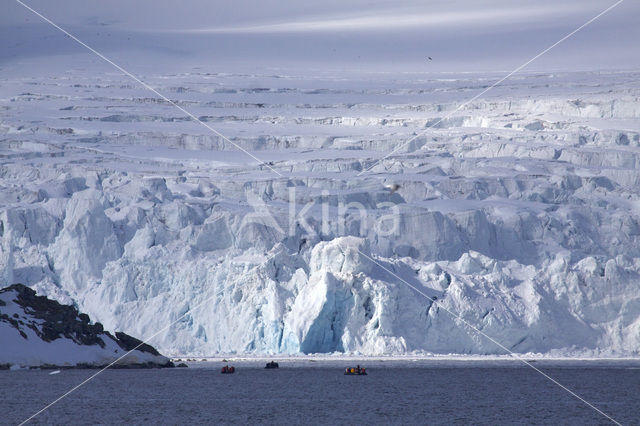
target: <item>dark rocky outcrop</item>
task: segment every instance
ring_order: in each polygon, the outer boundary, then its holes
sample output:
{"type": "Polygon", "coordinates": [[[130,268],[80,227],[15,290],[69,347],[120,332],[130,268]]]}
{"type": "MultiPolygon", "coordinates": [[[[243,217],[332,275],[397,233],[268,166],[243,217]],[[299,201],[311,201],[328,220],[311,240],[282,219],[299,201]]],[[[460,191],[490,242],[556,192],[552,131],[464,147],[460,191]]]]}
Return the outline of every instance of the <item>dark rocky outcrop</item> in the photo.
{"type": "MultiPolygon", "coordinates": [[[[79,345],[90,346],[97,345],[104,349],[106,345],[105,340],[112,339],[124,352],[135,351],[150,354],[155,361],[133,363],[127,362],[118,362],[110,368],[145,368],[174,367],[173,363],[159,353],[156,349],[136,338],[121,332],[115,332],[115,336],[105,330],[101,323],[92,324],[89,315],[80,312],[73,306],[61,304],[44,296],[38,296],[34,290],[22,284],[15,284],[0,290],[0,295],[7,293],[14,293],[13,299],[0,300],[0,323],[7,323],[11,327],[15,328],[24,339],[29,340],[29,336],[24,331],[32,330],[43,342],[50,342],[62,338],[66,338],[79,345]],[[7,301],[15,303],[22,309],[22,313],[14,313],[10,315],[2,312],[2,307],[7,306],[7,301]]],[[[79,363],[74,366],[57,366],[44,363],[37,366],[39,368],[101,368],[105,366],[91,363],[79,363]]],[[[0,364],[1,370],[6,364],[0,364]]]]}
{"type": "MultiPolygon", "coordinates": [[[[105,344],[100,335],[104,333],[101,323],[91,324],[88,315],[79,313],[75,307],[61,304],[44,296],[37,296],[34,290],[22,284],[15,284],[0,290],[0,294],[11,290],[16,291],[17,295],[15,302],[24,309],[24,313],[42,321],[41,326],[37,327],[32,324],[25,324],[30,328],[44,341],[49,342],[62,337],[66,337],[81,345],[99,345],[104,348],[105,344]]],[[[21,329],[17,320],[9,318],[5,313],[0,318],[12,324],[15,328],[21,329]]],[[[25,334],[21,333],[25,339],[25,334]]]]}
{"type": "Polygon", "coordinates": [[[156,349],[149,345],[144,343],[138,339],[128,335],[123,332],[116,332],[115,334],[118,345],[125,350],[128,351],[135,349],[142,352],[146,352],[150,353],[154,355],[161,355],[156,349]]]}

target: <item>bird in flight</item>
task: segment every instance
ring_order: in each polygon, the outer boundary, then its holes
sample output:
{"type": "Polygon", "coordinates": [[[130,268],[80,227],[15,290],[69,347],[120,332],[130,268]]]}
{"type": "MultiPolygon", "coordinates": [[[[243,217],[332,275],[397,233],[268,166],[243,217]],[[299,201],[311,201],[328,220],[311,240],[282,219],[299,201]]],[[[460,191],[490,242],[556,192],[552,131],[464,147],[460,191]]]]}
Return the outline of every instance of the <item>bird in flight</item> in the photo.
{"type": "Polygon", "coordinates": [[[428,59],[429,60],[431,61],[432,59],[433,58],[429,56],[428,59]]]}

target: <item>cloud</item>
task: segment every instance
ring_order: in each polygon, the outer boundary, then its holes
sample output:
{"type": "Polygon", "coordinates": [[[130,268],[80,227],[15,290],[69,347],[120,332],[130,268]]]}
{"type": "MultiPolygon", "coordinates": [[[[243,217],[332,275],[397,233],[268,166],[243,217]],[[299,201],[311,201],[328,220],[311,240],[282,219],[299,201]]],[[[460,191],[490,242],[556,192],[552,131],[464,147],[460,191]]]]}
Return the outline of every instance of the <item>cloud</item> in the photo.
{"type": "MultiPolygon", "coordinates": [[[[546,5],[545,7],[529,8],[514,8],[486,9],[425,13],[387,13],[382,11],[374,15],[346,16],[338,16],[315,19],[306,19],[302,18],[283,22],[274,22],[246,25],[206,28],[187,29],[180,32],[209,33],[288,33],[346,31],[394,30],[427,27],[479,25],[491,25],[506,23],[534,21],[551,17],[558,19],[569,14],[577,12],[576,7],[552,5],[546,5]]],[[[585,12],[583,7],[580,11],[585,12]]]]}

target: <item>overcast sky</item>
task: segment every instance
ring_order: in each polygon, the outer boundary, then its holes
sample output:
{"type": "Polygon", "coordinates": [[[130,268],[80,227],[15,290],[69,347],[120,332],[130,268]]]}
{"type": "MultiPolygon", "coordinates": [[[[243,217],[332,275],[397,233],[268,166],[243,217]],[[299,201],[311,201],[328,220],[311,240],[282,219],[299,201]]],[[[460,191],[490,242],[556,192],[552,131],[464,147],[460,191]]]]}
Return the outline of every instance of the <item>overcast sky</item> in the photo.
{"type": "MultiPolygon", "coordinates": [[[[405,66],[420,69],[431,55],[427,70],[448,71],[502,70],[513,69],[616,2],[599,0],[531,1],[509,0],[474,1],[468,0],[428,1],[350,0],[297,1],[289,0],[182,1],[150,0],[24,0],[27,4],[96,47],[131,61],[133,51],[151,60],[177,54],[192,65],[205,58],[214,58],[221,67],[228,62],[246,61],[254,64],[293,63],[322,64],[333,66],[346,64],[383,68],[405,66]]],[[[530,66],[531,70],[560,69],[624,69],[640,67],[640,24],[640,1],[626,0],[620,5],[530,66]]],[[[30,56],[80,53],[71,41],[13,0],[3,0],[0,16],[1,62],[5,63],[30,56]]]]}

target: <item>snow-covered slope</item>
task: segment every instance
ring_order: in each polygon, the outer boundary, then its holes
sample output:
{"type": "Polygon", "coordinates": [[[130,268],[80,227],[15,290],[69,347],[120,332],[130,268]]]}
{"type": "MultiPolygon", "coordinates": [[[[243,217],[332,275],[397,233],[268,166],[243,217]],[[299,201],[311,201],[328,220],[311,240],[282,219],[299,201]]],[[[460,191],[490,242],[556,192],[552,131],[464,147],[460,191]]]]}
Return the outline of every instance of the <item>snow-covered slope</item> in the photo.
{"type": "Polygon", "coordinates": [[[368,75],[224,74],[197,72],[146,77],[162,92],[268,164],[264,166],[119,75],[76,72],[50,78],[5,78],[0,87],[0,271],[6,283],[24,282],[42,294],[76,306],[107,327],[145,338],[174,321],[175,325],[152,342],[164,353],[209,355],[224,352],[307,353],[340,351],[379,354],[421,351],[444,353],[503,353],[502,349],[453,319],[450,310],[515,352],[635,354],[640,347],[640,170],[640,107],[638,85],[640,74],[634,72],[533,74],[516,76],[478,100],[457,108],[496,79],[494,75],[368,75]],[[385,268],[437,301],[420,296],[385,268]],[[402,142],[436,124],[407,145],[402,142]],[[394,194],[384,186],[399,184],[394,194]]]}
{"type": "Polygon", "coordinates": [[[144,366],[172,366],[168,359],[157,352],[154,348],[120,332],[114,336],[108,332],[104,331],[100,323],[90,324],[90,318],[85,314],[79,314],[77,310],[71,306],[62,305],[45,297],[37,296],[33,290],[19,283],[0,290],[0,365],[12,367],[54,366],[61,367],[88,366],[96,367],[109,364],[117,360],[115,367],[144,366]],[[131,353],[126,353],[135,348],[131,353]]]}

